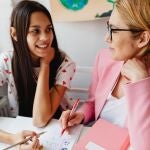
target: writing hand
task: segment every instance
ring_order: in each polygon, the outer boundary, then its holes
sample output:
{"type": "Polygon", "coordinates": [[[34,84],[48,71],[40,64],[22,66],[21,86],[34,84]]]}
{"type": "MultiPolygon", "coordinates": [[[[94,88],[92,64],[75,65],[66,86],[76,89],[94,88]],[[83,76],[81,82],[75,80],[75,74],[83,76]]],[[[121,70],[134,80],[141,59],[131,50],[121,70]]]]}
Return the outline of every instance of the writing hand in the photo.
{"type": "Polygon", "coordinates": [[[80,112],[76,112],[72,113],[71,118],[70,115],[71,110],[65,110],[67,111],[63,111],[61,116],[60,119],[59,119],[61,123],[62,129],[66,129],[67,132],[69,132],[69,128],[73,126],[81,123],[84,118],[84,115],[80,112]]]}
{"type": "Polygon", "coordinates": [[[37,134],[35,132],[31,131],[24,130],[24,131],[19,132],[15,134],[10,135],[12,136],[12,144],[14,144],[18,142],[23,140],[28,137],[34,137],[31,139],[33,140],[26,143],[24,143],[18,146],[19,150],[40,150],[42,146],[41,146],[39,141],[38,138],[37,134]]]}

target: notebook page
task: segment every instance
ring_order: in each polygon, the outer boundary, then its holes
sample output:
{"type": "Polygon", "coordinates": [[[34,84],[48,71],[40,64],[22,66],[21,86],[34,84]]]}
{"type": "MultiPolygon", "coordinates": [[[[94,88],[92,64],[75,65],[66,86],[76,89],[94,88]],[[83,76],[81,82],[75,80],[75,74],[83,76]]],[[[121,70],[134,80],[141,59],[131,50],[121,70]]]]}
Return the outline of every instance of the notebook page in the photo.
{"type": "Polygon", "coordinates": [[[32,130],[37,132],[38,133],[43,132],[41,131],[45,131],[47,132],[40,136],[40,142],[43,146],[43,150],[70,150],[74,147],[73,146],[77,141],[79,137],[82,130],[83,125],[79,125],[71,129],[70,134],[64,133],[62,137],[61,135],[61,131],[62,129],[58,120],[54,119],[50,120],[52,121],[45,127],[43,128],[37,128],[32,125],[32,118],[18,116],[7,131],[14,133],[15,133],[22,130],[32,130]]]}

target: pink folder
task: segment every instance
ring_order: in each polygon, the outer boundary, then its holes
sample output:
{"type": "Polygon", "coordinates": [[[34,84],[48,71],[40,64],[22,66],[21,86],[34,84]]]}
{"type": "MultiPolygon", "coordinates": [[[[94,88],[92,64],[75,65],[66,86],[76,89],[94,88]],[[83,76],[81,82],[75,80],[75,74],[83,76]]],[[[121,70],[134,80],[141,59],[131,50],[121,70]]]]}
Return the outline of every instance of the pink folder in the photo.
{"type": "Polygon", "coordinates": [[[100,119],[98,120],[97,120],[95,124],[90,128],[84,136],[80,138],[80,139],[74,147],[73,150],[86,150],[86,148],[85,148],[88,144],[89,143],[93,143],[97,145],[98,145],[106,150],[127,150],[127,149],[129,145],[129,137],[128,130],[126,128],[122,128],[107,121],[100,119]]]}

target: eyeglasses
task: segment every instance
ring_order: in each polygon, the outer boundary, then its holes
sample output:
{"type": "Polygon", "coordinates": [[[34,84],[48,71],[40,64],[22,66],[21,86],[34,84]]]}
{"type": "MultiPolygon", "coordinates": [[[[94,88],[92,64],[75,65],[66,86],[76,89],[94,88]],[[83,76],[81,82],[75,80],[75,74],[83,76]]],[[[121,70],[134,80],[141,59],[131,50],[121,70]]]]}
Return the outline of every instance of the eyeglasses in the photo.
{"type": "Polygon", "coordinates": [[[107,20],[107,28],[111,42],[112,40],[112,32],[115,31],[130,31],[135,33],[144,31],[144,30],[130,29],[125,29],[117,28],[113,29],[107,20]]]}

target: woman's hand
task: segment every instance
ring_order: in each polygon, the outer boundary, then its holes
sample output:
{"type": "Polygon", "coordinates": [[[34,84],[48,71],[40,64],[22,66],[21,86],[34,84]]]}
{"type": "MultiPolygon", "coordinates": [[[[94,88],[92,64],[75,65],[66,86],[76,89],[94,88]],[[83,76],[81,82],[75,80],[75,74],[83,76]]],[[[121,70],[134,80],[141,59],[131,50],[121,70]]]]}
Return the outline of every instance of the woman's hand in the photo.
{"type": "Polygon", "coordinates": [[[42,63],[46,64],[50,64],[50,63],[53,59],[55,55],[55,51],[54,48],[51,47],[46,56],[41,58],[40,61],[41,64],[44,64],[42,63]]]}
{"type": "Polygon", "coordinates": [[[149,77],[149,75],[145,64],[140,60],[136,58],[132,58],[134,59],[130,59],[126,61],[122,68],[121,73],[122,75],[126,77],[126,78],[132,82],[136,82],[142,79],[149,77]]]}
{"type": "Polygon", "coordinates": [[[69,127],[79,124],[82,122],[84,118],[84,114],[80,112],[76,112],[72,113],[71,117],[70,114],[71,110],[65,110],[67,111],[63,111],[61,116],[60,119],[61,124],[62,128],[62,129],[66,129],[66,131],[69,131],[68,128],[69,130],[69,127]]]}
{"type": "Polygon", "coordinates": [[[35,132],[31,131],[24,130],[24,131],[16,133],[17,134],[12,134],[11,137],[12,135],[11,140],[12,138],[12,144],[14,144],[23,140],[26,138],[31,137],[33,137],[31,141],[29,141],[26,143],[22,144],[17,147],[17,150],[40,150],[42,146],[41,146],[39,141],[38,136],[35,132]]]}

